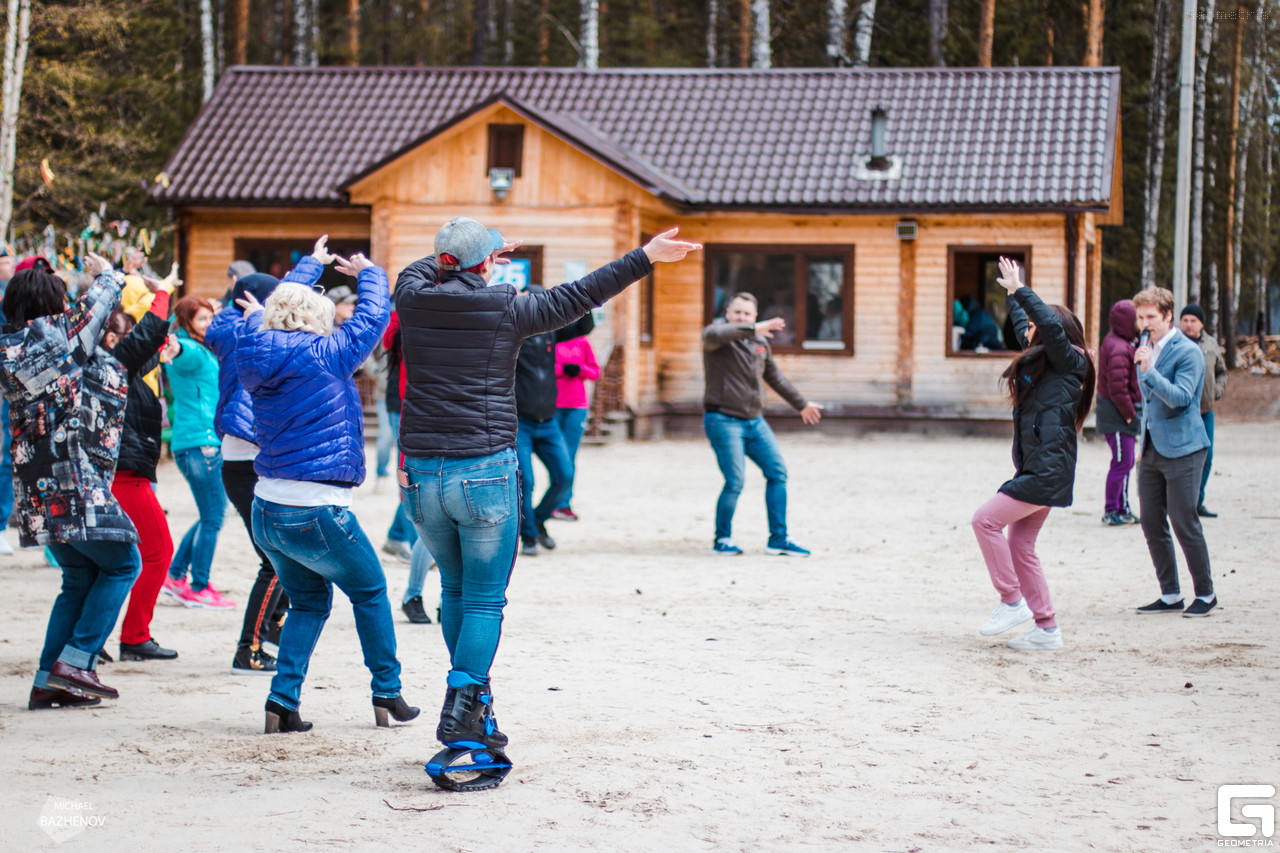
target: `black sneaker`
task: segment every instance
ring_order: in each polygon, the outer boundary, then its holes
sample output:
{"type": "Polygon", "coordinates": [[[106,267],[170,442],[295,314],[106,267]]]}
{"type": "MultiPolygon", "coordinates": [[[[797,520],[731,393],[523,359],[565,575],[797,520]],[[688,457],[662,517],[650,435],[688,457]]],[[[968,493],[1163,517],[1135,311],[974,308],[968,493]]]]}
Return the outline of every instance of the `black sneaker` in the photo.
{"type": "Polygon", "coordinates": [[[178,652],[174,650],[163,648],[152,638],[140,644],[128,644],[121,642],[120,647],[120,661],[165,660],[172,660],[178,658],[178,652]]]}
{"type": "Polygon", "coordinates": [[[255,648],[251,646],[238,648],[233,659],[232,669],[235,674],[270,674],[275,672],[277,667],[275,658],[260,647],[255,648]]]}
{"type": "Polygon", "coordinates": [[[522,542],[520,552],[522,556],[534,557],[538,556],[538,544],[536,539],[532,537],[527,537],[521,536],[522,542]]]}
{"type": "Polygon", "coordinates": [[[1164,613],[1178,613],[1183,611],[1185,606],[1183,601],[1179,601],[1173,604],[1167,604],[1162,599],[1158,599],[1147,605],[1136,608],[1136,612],[1142,615],[1164,613]]]}
{"type": "Polygon", "coordinates": [[[1197,512],[1198,516],[1202,518],[1217,518],[1218,514],[1209,510],[1203,505],[1198,505],[1197,512]]]}
{"type": "Polygon", "coordinates": [[[556,548],[556,543],[554,539],[548,535],[544,525],[538,525],[537,543],[542,547],[548,550],[552,550],[556,548]]]}
{"type": "Polygon", "coordinates": [[[419,624],[431,624],[431,619],[425,611],[423,603],[423,598],[420,596],[415,596],[406,601],[402,605],[402,610],[408,619],[410,623],[419,624]]]}
{"type": "Polygon", "coordinates": [[[1140,519],[1128,511],[1116,514],[1121,521],[1123,523],[1127,525],[1136,525],[1140,524],[1140,519]]]}
{"type": "Polygon", "coordinates": [[[1183,617],[1203,617],[1209,615],[1210,611],[1214,609],[1218,604],[1216,596],[1210,601],[1206,602],[1198,598],[1194,600],[1186,609],[1183,613],[1183,617]]]}
{"type": "Polygon", "coordinates": [[[1119,512],[1109,512],[1102,516],[1102,523],[1109,526],[1123,526],[1127,523],[1119,512]]]}

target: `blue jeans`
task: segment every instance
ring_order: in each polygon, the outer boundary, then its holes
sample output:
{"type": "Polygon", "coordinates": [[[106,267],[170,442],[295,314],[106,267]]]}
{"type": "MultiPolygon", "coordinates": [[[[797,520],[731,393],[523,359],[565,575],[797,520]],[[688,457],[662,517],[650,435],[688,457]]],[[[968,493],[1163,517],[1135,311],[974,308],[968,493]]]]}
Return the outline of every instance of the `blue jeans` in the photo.
{"type": "Polygon", "coordinates": [[[376,449],[376,477],[383,477],[388,476],[391,455],[392,449],[396,447],[400,420],[400,412],[390,412],[387,408],[385,394],[376,401],[377,426],[376,449]]]}
{"type": "Polygon", "coordinates": [[[520,534],[533,539],[555,509],[563,505],[571,489],[574,473],[573,464],[569,456],[561,430],[555,418],[544,422],[535,422],[523,419],[518,420],[517,447],[521,495],[520,534]],[[533,460],[535,453],[546,467],[551,481],[536,509],[533,505],[533,494],[535,487],[533,460]]]}
{"type": "Polygon", "coordinates": [[[98,651],[103,648],[115,625],[125,601],[141,568],[141,557],[136,544],[105,541],[54,543],[48,546],[61,568],[63,579],[61,591],[54,603],[50,616],[35,682],[37,687],[46,687],[49,671],[58,659],[78,669],[96,669],[98,651]]]}
{"type": "Polygon", "coordinates": [[[589,409],[571,408],[557,408],[555,419],[562,432],[568,458],[571,464],[573,471],[570,477],[569,488],[558,508],[567,508],[571,505],[573,482],[576,475],[576,456],[586,429],[589,413],[589,409]]]}
{"type": "Polygon", "coordinates": [[[227,504],[227,497],[222,481],[222,457],[219,447],[196,447],[177,451],[174,455],[176,463],[191,489],[196,502],[199,518],[185,534],[174,554],[169,571],[170,576],[177,579],[185,578],[190,568],[192,590],[199,591],[208,586],[211,566],[227,504]]]}
{"type": "Polygon", "coordinates": [[[766,479],[765,495],[769,529],[769,546],[780,546],[787,541],[786,509],[787,495],[786,489],[787,471],[773,432],[763,417],[743,419],[708,411],[704,416],[704,429],[714,451],[725,482],[717,503],[715,538],[731,538],[733,517],[738,499],[744,485],[745,458],[751,459],[762,471],[766,479]]]}
{"type": "Polygon", "coordinates": [[[397,504],[392,523],[388,529],[387,540],[405,542],[411,547],[418,541],[419,535],[413,524],[409,519],[402,501],[397,504]]]}
{"type": "Polygon", "coordinates": [[[0,452],[0,532],[6,529],[9,517],[14,507],[13,474],[12,468],[9,405],[6,398],[0,401],[0,428],[2,448],[0,452]]]}
{"type": "Polygon", "coordinates": [[[366,668],[372,673],[371,689],[374,697],[394,697],[401,694],[400,664],[396,656],[396,642],[385,577],[378,558],[353,513],[339,506],[292,507],[254,498],[252,517],[254,538],[272,563],[291,603],[281,634],[276,674],[272,680],[270,698],[289,709],[297,709],[309,661],[332,607],[332,591],[334,584],[350,599],[366,668]]]}
{"type": "Polygon", "coordinates": [[[402,604],[415,597],[422,596],[425,582],[433,557],[424,539],[418,538],[412,547],[409,576],[402,604]]]}
{"type": "Polygon", "coordinates": [[[1209,443],[1200,484],[1198,502],[1197,507],[1203,507],[1205,500],[1205,491],[1210,475],[1213,457],[1215,417],[1213,410],[1202,414],[1202,418],[1207,434],[1209,443]]]}
{"type": "Polygon", "coordinates": [[[439,565],[442,592],[441,626],[453,669],[481,682],[487,679],[500,639],[506,590],[514,564],[519,540],[519,474],[515,451],[509,448],[487,456],[464,458],[430,457],[405,457],[404,470],[410,485],[401,486],[402,502],[439,565]]]}

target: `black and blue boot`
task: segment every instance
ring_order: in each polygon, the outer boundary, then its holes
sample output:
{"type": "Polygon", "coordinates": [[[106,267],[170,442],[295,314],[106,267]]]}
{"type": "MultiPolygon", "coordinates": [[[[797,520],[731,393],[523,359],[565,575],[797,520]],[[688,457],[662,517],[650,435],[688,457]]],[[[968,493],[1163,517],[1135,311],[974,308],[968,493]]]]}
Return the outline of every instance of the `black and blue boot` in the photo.
{"type": "Polygon", "coordinates": [[[467,679],[470,683],[448,687],[436,736],[445,747],[424,768],[437,786],[450,791],[475,791],[498,787],[513,766],[503,751],[509,739],[498,730],[492,706],[493,702],[489,684],[467,679]]]}

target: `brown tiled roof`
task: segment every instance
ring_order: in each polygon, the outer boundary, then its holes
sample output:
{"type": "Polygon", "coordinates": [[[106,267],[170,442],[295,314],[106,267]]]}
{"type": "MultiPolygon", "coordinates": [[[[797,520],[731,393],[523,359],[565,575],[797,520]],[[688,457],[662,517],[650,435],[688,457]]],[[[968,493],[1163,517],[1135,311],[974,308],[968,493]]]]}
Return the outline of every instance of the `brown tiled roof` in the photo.
{"type": "Polygon", "coordinates": [[[643,70],[460,68],[238,68],[230,69],[166,166],[170,187],[153,187],[152,198],[168,204],[277,205],[346,203],[345,186],[489,103],[500,101],[657,193],[696,208],[873,209],[1105,209],[1110,201],[1119,99],[1119,72],[1115,68],[643,70]],[[890,180],[861,180],[858,169],[869,157],[871,110],[878,106],[888,113],[888,153],[902,164],[900,177],[890,180]]]}

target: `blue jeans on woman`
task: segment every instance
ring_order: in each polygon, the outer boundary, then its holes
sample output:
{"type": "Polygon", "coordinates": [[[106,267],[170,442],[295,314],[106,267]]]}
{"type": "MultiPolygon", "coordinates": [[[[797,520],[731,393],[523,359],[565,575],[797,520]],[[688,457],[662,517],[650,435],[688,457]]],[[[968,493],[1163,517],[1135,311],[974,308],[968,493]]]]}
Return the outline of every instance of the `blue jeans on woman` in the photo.
{"type": "Polygon", "coordinates": [[[573,465],[565,445],[564,437],[554,416],[551,420],[539,422],[522,419],[518,419],[517,450],[522,500],[520,534],[529,539],[536,537],[540,528],[550,517],[553,511],[564,504],[571,489],[574,474],[573,465]],[[535,453],[547,468],[550,483],[536,509],[533,504],[535,485],[533,458],[535,453]]]}
{"type": "Polygon", "coordinates": [[[787,541],[786,507],[787,499],[786,485],[787,471],[773,432],[763,417],[744,419],[708,411],[704,416],[704,429],[710,441],[725,481],[716,506],[716,539],[732,538],[732,522],[738,499],[744,485],[746,457],[751,459],[762,471],[766,479],[765,496],[771,547],[784,545],[787,541]]]}
{"type": "Polygon", "coordinates": [[[120,612],[141,569],[141,556],[136,544],[107,541],[51,543],[49,548],[55,556],[63,575],[62,589],[55,601],[50,616],[34,685],[46,689],[49,672],[57,660],[80,669],[96,670],[98,651],[103,648],[118,619],[120,612]]]}
{"type": "Polygon", "coordinates": [[[570,477],[567,491],[557,508],[569,508],[571,504],[574,480],[576,476],[576,456],[585,432],[589,410],[582,408],[557,408],[555,418],[563,436],[564,443],[572,472],[570,477]]]}
{"type": "Polygon", "coordinates": [[[333,586],[337,586],[350,600],[366,667],[372,675],[371,687],[374,697],[395,697],[401,695],[400,664],[396,656],[396,641],[385,576],[377,556],[355,517],[347,508],[338,506],[294,507],[254,498],[252,517],[254,538],[272,563],[291,603],[281,634],[276,673],[272,680],[270,698],[293,711],[299,707],[301,689],[311,657],[332,607],[333,586]]]}
{"type": "Polygon", "coordinates": [[[210,570],[227,504],[227,497],[222,480],[222,457],[220,448],[211,446],[184,449],[174,453],[176,463],[192,491],[200,518],[187,531],[174,554],[169,571],[170,576],[176,579],[184,579],[190,569],[192,591],[201,591],[209,585],[210,570]]]}
{"type": "Polygon", "coordinates": [[[519,472],[515,449],[509,448],[487,456],[463,458],[437,457],[405,457],[404,469],[410,485],[400,487],[404,506],[439,565],[442,589],[441,626],[453,669],[483,683],[487,679],[498,646],[508,583],[515,561],[519,539],[519,472]]]}
{"type": "Polygon", "coordinates": [[[426,578],[432,563],[434,559],[424,540],[419,537],[412,547],[410,565],[410,571],[402,603],[407,602],[413,598],[422,596],[426,578]]]}
{"type": "Polygon", "coordinates": [[[385,394],[376,401],[376,421],[377,425],[375,471],[377,477],[388,477],[391,454],[397,443],[400,415],[400,411],[392,412],[387,409],[385,394]]]}

